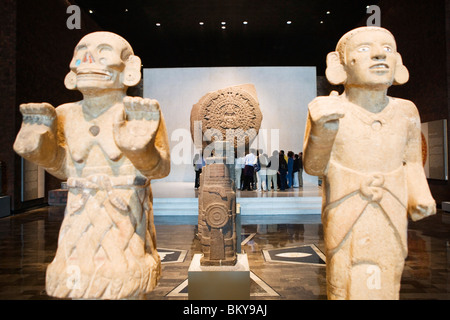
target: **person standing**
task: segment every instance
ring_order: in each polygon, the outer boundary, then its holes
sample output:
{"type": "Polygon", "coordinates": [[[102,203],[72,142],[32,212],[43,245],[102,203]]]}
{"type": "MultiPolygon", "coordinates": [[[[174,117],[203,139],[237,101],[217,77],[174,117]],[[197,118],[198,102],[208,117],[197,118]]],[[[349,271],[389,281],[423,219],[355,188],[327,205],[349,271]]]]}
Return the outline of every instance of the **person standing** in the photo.
{"type": "Polygon", "coordinates": [[[293,170],[294,158],[294,154],[292,151],[288,151],[288,159],[287,163],[288,167],[287,176],[287,188],[293,188],[293,170]]]}
{"type": "Polygon", "coordinates": [[[303,152],[300,152],[298,156],[298,184],[301,189],[303,186],[303,152]]]}
{"type": "Polygon", "coordinates": [[[194,158],[193,164],[194,166],[196,176],[195,177],[195,189],[198,189],[200,185],[200,174],[202,173],[202,169],[205,164],[205,162],[203,158],[200,154],[196,154],[194,158]]]}
{"type": "Polygon", "coordinates": [[[298,154],[294,154],[293,174],[293,186],[294,188],[298,188],[299,186],[299,181],[298,177],[299,171],[299,156],[298,154]]]}
{"type": "Polygon", "coordinates": [[[244,161],[245,165],[244,170],[244,185],[243,190],[253,191],[252,190],[253,179],[254,171],[254,165],[256,164],[257,158],[254,149],[250,149],[250,153],[246,155],[244,161]]]}
{"type": "Polygon", "coordinates": [[[260,167],[260,169],[257,173],[257,190],[260,191],[266,191],[268,190],[267,183],[267,167],[269,163],[268,159],[267,154],[264,153],[259,155],[258,159],[260,167]]]}
{"type": "Polygon", "coordinates": [[[243,157],[236,158],[235,161],[235,184],[237,189],[240,190],[242,189],[242,179],[241,179],[243,171],[245,164],[245,157],[241,156],[243,157]]]}
{"type": "Polygon", "coordinates": [[[279,155],[277,150],[276,150],[274,151],[273,151],[272,155],[269,159],[269,163],[268,164],[266,174],[267,172],[267,189],[269,190],[273,187],[273,191],[277,191],[278,186],[277,181],[277,176],[279,159],[279,155]]]}
{"type": "Polygon", "coordinates": [[[279,168],[278,170],[280,178],[280,191],[284,191],[286,188],[287,182],[286,184],[286,179],[288,168],[288,166],[285,159],[284,153],[280,152],[279,157],[279,168]]]}

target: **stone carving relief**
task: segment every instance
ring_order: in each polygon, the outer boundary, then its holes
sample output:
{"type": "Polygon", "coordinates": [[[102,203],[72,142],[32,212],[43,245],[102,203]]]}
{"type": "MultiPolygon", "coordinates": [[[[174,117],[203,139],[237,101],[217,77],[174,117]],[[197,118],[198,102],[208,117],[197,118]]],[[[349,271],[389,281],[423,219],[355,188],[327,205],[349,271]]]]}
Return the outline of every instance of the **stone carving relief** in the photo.
{"type": "Polygon", "coordinates": [[[197,104],[194,105],[191,112],[191,131],[194,142],[198,142],[194,134],[201,134],[195,130],[200,130],[203,140],[202,145],[195,145],[199,148],[204,148],[213,141],[231,141],[235,149],[241,146],[248,145],[257,136],[262,120],[262,115],[256,95],[255,87],[251,84],[234,86],[211,92],[202,97],[197,104]],[[201,127],[195,128],[195,122],[201,122],[201,127]]]}
{"type": "Polygon", "coordinates": [[[236,252],[236,227],[235,223],[236,211],[236,195],[234,189],[233,181],[227,166],[221,163],[214,163],[206,166],[202,172],[201,177],[199,197],[199,211],[198,226],[203,255],[200,261],[201,265],[234,265],[237,259],[236,252]]]}

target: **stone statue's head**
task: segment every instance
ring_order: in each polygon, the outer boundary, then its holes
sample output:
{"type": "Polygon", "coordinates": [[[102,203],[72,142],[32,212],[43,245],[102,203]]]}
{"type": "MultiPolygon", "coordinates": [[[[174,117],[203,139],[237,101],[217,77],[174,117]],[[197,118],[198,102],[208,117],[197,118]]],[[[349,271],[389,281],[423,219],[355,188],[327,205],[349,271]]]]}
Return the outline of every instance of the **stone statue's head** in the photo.
{"type": "Polygon", "coordinates": [[[137,85],[141,78],[141,62],[140,58],[134,55],[133,50],[128,42],[123,38],[116,34],[109,32],[95,32],[89,34],[82,38],[75,48],[73,57],[70,64],[70,71],[65,79],[65,84],[68,89],[73,90],[77,89],[82,92],[109,89],[119,89],[126,90],[126,88],[137,85]]]}
{"type": "Polygon", "coordinates": [[[329,82],[336,85],[341,84],[350,86],[373,87],[388,87],[394,84],[403,84],[407,82],[409,78],[409,74],[407,68],[403,65],[401,56],[397,51],[396,42],[394,36],[386,29],[379,27],[361,27],[352,30],[345,34],[339,41],[335,51],[331,52],[327,55],[327,64],[326,75],[329,82]]]}

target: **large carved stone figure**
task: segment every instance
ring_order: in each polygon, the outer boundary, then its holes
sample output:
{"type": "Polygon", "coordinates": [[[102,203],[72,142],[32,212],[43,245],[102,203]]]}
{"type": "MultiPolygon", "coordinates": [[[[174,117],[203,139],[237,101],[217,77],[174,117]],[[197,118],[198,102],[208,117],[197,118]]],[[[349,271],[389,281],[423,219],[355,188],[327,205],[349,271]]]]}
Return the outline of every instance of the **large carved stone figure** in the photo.
{"type": "Polygon", "coordinates": [[[141,62],[125,39],[115,34],[107,32],[96,32],[87,35],[76,46],[65,83],[67,89],[78,90],[84,95],[82,101],[62,105],[56,108],[47,103],[33,103],[20,105],[20,110],[23,115],[23,123],[14,145],[14,150],[21,156],[42,166],[51,174],[67,181],[69,191],[65,216],[61,227],[56,255],[46,272],[46,290],[49,295],[62,298],[107,299],[138,298],[155,287],[160,275],[160,259],[156,249],[156,236],[153,222],[151,180],[167,176],[170,169],[170,157],[165,124],[158,101],[126,96],[127,87],[136,85],[141,79],[141,62]]]}
{"type": "Polygon", "coordinates": [[[236,233],[236,198],[234,178],[234,155],[238,152],[244,152],[256,136],[261,125],[262,117],[254,86],[250,84],[230,87],[206,94],[191,110],[191,133],[196,147],[201,148],[206,159],[206,165],[203,169],[201,174],[199,194],[199,216],[198,221],[199,235],[203,255],[200,262],[202,266],[230,266],[235,265],[237,260],[236,233]]]}
{"type": "Polygon", "coordinates": [[[318,97],[310,103],[304,146],[304,166],[307,173],[324,177],[322,218],[327,261],[327,290],[329,299],[398,299],[401,277],[407,252],[407,213],[415,221],[435,213],[435,203],[431,195],[422,165],[420,118],[416,106],[410,101],[387,96],[387,89],[393,84],[404,84],[410,77],[397,50],[394,37],[387,29],[376,27],[362,27],[350,31],[341,38],[335,52],[328,53],[326,77],[333,84],[344,84],[345,90],[341,96],[334,92],[329,97],[318,97]]]}

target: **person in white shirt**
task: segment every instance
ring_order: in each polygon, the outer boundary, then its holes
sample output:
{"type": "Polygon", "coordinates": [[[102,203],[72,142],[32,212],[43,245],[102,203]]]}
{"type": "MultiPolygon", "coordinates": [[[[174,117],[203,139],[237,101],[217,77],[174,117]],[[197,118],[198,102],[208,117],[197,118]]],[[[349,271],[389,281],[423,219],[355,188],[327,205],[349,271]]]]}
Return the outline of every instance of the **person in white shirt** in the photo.
{"type": "Polygon", "coordinates": [[[245,166],[245,158],[243,155],[242,157],[236,158],[235,161],[235,184],[237,189],[240,190],[241,190],[242,186],[242,182],[241,178],[243,170],[245,166]]]}

